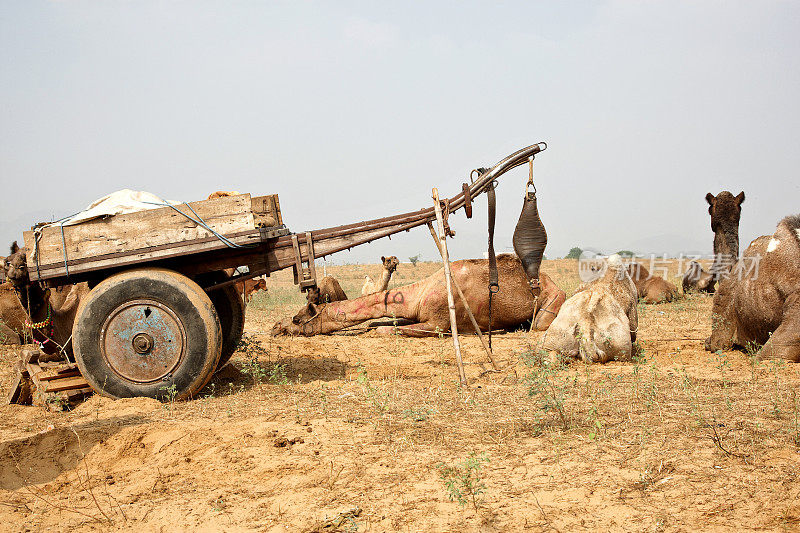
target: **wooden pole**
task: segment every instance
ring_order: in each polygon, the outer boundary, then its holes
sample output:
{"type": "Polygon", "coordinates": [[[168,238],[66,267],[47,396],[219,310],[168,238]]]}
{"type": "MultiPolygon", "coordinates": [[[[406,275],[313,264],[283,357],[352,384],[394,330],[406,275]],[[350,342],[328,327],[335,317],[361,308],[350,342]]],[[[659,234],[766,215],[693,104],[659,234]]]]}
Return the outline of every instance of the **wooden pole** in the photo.
{"type": "MultiPolygon", "coordinates": [[[[484,337],[473,313],[462,291],[456,281],[451,270],[451,283],[455,288],[461,301],[464,306],[469,318],[480,341],[494,370],[499,372],[499,369],[484,337]]],[[[440,243],[432,224],[429,221],[428,227],[436,245],[444,261],[444,253],[441,248],[440,243]]]]}
{"type": "Polygon", "coordinates": [[[468,386],[463,364],[458,336],[454,299],[451,287],[451,277],[449,257],[444,230],[444,225],[439,196],[437,188],[433,188],[432,191],[439,235],[440,249],[444,265],[448,302],[449,313],[453,343],[457,361],[460,381],[463,386],[468,386]]]}

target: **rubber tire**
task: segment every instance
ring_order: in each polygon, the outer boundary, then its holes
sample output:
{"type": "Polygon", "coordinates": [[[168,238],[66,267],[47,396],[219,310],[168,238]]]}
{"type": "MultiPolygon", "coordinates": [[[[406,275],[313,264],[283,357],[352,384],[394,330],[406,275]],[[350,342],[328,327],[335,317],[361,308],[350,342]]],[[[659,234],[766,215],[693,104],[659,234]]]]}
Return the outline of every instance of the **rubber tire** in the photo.
{"type": "Polygon", "coordinates": [[[147,397],[163,400],[178,400],[194,397],[210,380],[219,362],[222,346],[222,336],[219,318],[210,298],[198,284],[177,272],[160,268],[145,268],[126,271],[107,278],[91,290],[78,309],[73,332],[74,355],[81,372],[95,391],[112,398],[147,397]],[[106,319],[118,306],[137,298],[152,299],[169,308],[179,319],[186,333],[186,343],[183,356],[169,378],[143,383],[127,379],[116,373],[105,360],[100,344],[101,330],[106,319]]]}
{"type": "Polygon", "coordinates": [[[241,296],[232,284],[209,292],[208,294],[217,312],[220,321],[223,338],[221,356],[215,372],[219,371],[226,365],[237,348],[243,336],[245,319],[245,306],[241,296]]]}

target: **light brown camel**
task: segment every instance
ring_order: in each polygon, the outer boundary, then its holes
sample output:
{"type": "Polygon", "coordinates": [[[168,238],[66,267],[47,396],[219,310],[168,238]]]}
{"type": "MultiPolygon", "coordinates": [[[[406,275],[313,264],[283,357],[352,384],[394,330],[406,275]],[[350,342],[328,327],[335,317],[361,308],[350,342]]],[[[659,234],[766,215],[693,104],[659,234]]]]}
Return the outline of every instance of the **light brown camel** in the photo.
{"type": "Polygon", "coordinates": [[[682,286],[684,294],[693,291],[697,291],[709,293],[714,293],[716,280],[712,274],[704,270],[698,261],[691,261],[682,280],[682,286]]]}
{"type": "Polygon", "coordinates": [[[267,288],[265,279],[261,277],[256,277],[258,278],[248,279],[243,281],[239,281],[234,284],[236,290],[242,297],[246,305],[249,302],[256,291],[267,291],[267,288]]]}
{"type": "Polygon", "coordinates": [[[237,191],[216,191],[208,196],[208,200],[225,197],[240,195],[241,193],[237,191]]]}
{"type": "Polygon", "coordinates": [[[678,296],[678,288],[673,284],[668,282],[659,276],[653,276],[640,262],[632,262],[627,266],[627,271],[637,289],[638,297],[648,304],[668,302],[675,300],[678,296]]]}
{"type": "MultiPolygon", "coordinates": [[[[39,283],[31,282],[28,275],[25,249],[19,248],[15,240],[11,248],[11,254],[4,260],[4,272],[24,313],[23,323],[28,318],[26,310],[30,309],[31,314],[30,321],[33,325],[33,340],[38,342],[45,353],[54,355],[53,359],[59,359],[62,348],[68,355],[72,352],[71,339],[73,325],[80,301],[88,294],[89,288],[87,282],[44,290],[39,283]]],[[[10,327],[20,334],[24,331],[24,326],[18,318],[10,327]]]]}
{"type": "Polygon", "coordinates": [[[306,292],[306,297],[309,304],[319,305],[337,301],[348,300],[347,296],[341,287],[337,279],[332,276],[325,276],[316,287],[311,288],[306,292]]]}
{"type": "Polygon", "coordinates": [[[10,282],[5,282],[0,285],[0,345],[18,345],[22,343],[23,336],[24,323],[27,316],[10,282]]]}
{"type": "Polygon", "coordinates": [[[608,258],[608,268],[602,277],[595,280],[567,300],[543,337],[540,348],[554,355],[579,358],[588,363],[595,362],[605,363],[611,360],[629,360],[632,353],[632,342],[635,341],[638,328],[637,306],[638,292],[619,256],[615,254],[608,258]]]}
{"type": "Polygon", "coordinates": [[[763,359],[783,359],[794,362],[800,362],[800,214],[783,218],[772,236],[761,236],[751,243],[728,277],[722,280],[714,297],[712,312],[712,333],[704,345],[708,351],[727,350],[735,346],[751,349],[755,346],[763,345],[757,355],[763,359]]]}
{"type": "MultiPolygon", "coordinates": [[[[410,320],[412,324],[381,329],[384,334],[395,330],[401,334],[415,337],[434,336],[450,330],[448,302],[443,268],[430,276],[413,284],[379,292],[352,300],[333,302],[324,306],[308,306],[308,316],[314,317],[297,324],[288,319],[276,323],[272,331],[273,335],[287,334],[306,335],[326,334],[373,319],[386,317],[410,320]]],[[[541,292],[536,317],[537,303],[520,260],[515,255],[502,254],[497,257],[500,291],[494,295],[492,303],[492,328],[497,329],[513,329],[532,319],[540,327],[547,328],[564,300],[564,294],[544,273],[540,275],[541,292]]],[[[471,259],[452,262],[453,276],[463,293],[482,331],[489,329],[489,299],[488,292],[489,272],[488,259],[471,259]]],[[[461,331],[469,331],[472,327],[460,298],[455,298],[457,324],[461,331]]]]}
{"type": "Polygon", "coordinates": [[[365,276],[365,281],[361,291],[361,295],[364,296],[388,289],[389,282],[399,263],[398,257],[394,256],[387,257],[381,256],[381,260],[383,268],[380,279],[376,283],[369,275],[365,276]]]}

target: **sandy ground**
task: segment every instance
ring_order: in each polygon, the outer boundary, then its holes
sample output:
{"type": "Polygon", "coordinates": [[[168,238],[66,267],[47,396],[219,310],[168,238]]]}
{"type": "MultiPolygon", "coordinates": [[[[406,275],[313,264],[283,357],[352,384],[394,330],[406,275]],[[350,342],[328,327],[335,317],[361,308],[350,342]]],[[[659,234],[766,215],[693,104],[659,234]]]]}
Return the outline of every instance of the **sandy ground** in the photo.
{"type": "MultiPolygon", "coordinates": [[[[503,369],[501,373],[481,373],[484,356],[476,337],[462,337],[470,387],[459,387],[450,338],[412,339],[363,335],[273,339],[267,334],[274,320],[292,315],[302,302],[287,271],[269,278],[269,293],[257,295],[248,308],[246,344],[196,400],[163,405],[151,399],[110,400],[96,396],[70,413],[54,414],[37,407],[0,405],[0,531],[198,531],[593,531],[800,530],[800,409],[796,394],[800,365],[756,361],[746,352],[707,353],[701,343],[710,331],[711,297],[690,294],[674,303],[640,307],[640,356],[635,362],[553,368],[534,364],[539,333],[517,332],[494,337],[495,350],[503,369]]],[[[364,273],[379,274],[377,264],[330,267],[350,296],[359,292],[364,273]]],[[[545,261],[543,269],[570,293],[579,285],[575,261],[545,261]]],[[[430,274],[436,265],[402,263],[392,285],[404,284],[430,274]]],[[[0,352],[0,389],[8,391],[14,353],[0,352]]]]}

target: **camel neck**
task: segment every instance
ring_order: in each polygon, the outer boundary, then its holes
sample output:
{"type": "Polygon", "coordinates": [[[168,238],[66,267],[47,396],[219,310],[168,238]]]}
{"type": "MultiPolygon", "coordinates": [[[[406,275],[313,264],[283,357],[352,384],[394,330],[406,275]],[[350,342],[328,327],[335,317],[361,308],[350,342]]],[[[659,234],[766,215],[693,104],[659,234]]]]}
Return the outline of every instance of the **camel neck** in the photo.
{"type": "Polygon", "coordinates": [[[14,287],[20,302],[25,312],[30,314],[30,318],[35,320],[38,312],[45,308],[45,304],[47,299],[47,291],[43,289],[38,283],[30,283],[21,288],[14,287]]]}
{"type": "Polygon", "coordinates": [[[384,268],[382,272],[378,288],[378,290],[382,291],[387,289],[389,282],[391,278],[392,274],[388,269],[384,268]]]}

